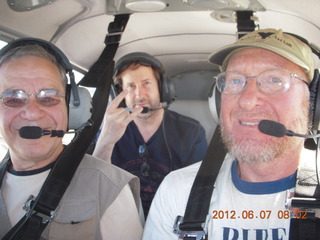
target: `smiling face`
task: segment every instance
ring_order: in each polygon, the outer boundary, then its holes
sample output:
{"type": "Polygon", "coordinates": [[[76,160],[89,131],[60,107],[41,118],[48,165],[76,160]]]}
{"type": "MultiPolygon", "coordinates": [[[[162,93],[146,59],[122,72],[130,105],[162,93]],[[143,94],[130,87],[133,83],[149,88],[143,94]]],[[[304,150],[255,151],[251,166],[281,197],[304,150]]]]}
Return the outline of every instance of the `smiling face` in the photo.
{"type": "MultiPolygon", "coordinates": [[[[57,138],[46,136],[34,140],[24,139],[19,136],[19,129],[24,126],[38,126],[43,129],[50,130],[67,130],[67,110],[64,98],[59,104],[50,107],[44,106],[37,102],[36,97],[32,95],[24,106],[20,107],[9,107],[0,101],[0,133],[8,145],[10,150],[10,154],[15,170],[28,170],[40,168],[55,160],[63,149],[61,138],[57,138]]],[[[47,60],[39,57],[31,56],[26,56],[4,63],[0,68],[0,94],[9,90],[21,90],[28,94],[37,94],[44,89],[53,89],[57,90],[63,95],[65,95],[65,88],[58,69],[54,64],[47,60]]]]}
{"type": "MultiPolygon", "coordinates": [[[[299,133],[306,133],[308,128],[308,104],[309,94],[307,85],[296,78],[292,78],[290,88],[285,93],[274,95],[264,93],[258,88],[256,78],[248,78],[246,87],[241,93],[232,95],[222,94],[221,105],[221,120],[222,136],[225,143],[229,150],[239,161],[243,161],[252,164],[262,162],[269,162],[295,148],[302,145],[303,139],[288,137],[278,138],[266,135],[258,131],[258,123],[264,119],[272,120],[284,124],[286,128],[299,133]]],[[[284,69],[291,73],[296,73],[301,79],[306,79],[307,77],[303,70],[298,66],[284,58],[270,51],[262,49],[247,49],[234,54],[230,59],[226,70],[240,73],[246,76],[257,76],[263,72],[274,69],[284,69]]]]}

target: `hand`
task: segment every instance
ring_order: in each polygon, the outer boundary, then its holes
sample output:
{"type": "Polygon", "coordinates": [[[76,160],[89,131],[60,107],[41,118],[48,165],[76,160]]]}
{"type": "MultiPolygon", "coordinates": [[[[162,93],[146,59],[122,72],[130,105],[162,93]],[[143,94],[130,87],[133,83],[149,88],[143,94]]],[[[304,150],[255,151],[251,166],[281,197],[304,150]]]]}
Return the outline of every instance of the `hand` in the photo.
{"type": "Polygon", "coordinates": [[[128,90],[124,90],[113,100],[109,106],[106,111],[105,116],[103,127],[101,133],[105,135],[109,135],[109,137],[113,139],[113,143],[115,143],[121,138],[125,131],[127,126],[138,114],[142,112],[143,108],[138,106],[135,108],[130,112],[124,108],[119,108],[120,103],[124,100],[125,96],[128,94],[128,90]]]}
{"type": "Polygon", "coordinates": [[[131,112],[128,111],[124,108],[118,107],[128,93],[128,90],[123,90],[111,103],[107,109],[105,113],[103,124],[100,135],[96,144],[95,150],[92,155],[109,161],[115,144],[123,135],[125,131],[127,126],[138,114],[142,112],[143,108],[139,106],[135,107],[131,112]]]}

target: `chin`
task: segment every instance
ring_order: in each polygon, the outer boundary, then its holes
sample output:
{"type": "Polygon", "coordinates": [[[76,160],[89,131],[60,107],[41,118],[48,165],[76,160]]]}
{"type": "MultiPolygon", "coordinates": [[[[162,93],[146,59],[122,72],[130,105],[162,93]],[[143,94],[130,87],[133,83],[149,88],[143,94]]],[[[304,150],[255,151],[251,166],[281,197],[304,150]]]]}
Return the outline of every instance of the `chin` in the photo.
{"type": "Polygon", "coordinates": [[[265,145],[251,144],[241,144],[239,145],[233,145],[230,150],[231,153],[234,157],[240,161],[247,163],[250,165],[254,165],[263,163],[267,163],[272,162],[275,158],[277,154],[277,152],[274,148],[266,147],[265,145]]]}
{"type": "Polygon", "coordinates": [[[141,113],[137,115],[137,117],[143,119],[147,119],[151,117],[154,113],[153,111],[150,111],[146,113],[141,113]]]}

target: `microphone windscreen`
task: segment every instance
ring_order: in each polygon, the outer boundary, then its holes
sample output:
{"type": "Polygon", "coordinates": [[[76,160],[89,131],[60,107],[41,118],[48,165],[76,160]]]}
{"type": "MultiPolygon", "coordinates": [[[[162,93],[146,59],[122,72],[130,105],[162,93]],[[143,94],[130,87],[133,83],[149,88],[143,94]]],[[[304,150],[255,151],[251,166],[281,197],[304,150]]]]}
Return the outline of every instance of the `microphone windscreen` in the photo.
{"type": "Polygon", "coordinates": [[[285,136],[287,131],[285,126],[283,124],[269,120],[261,120],[258,126],[259,131],[265,134],[270,135],[276,137],[281,137],[285,136]]]}
{"type": "Polygon", "coordinates": [[[148,113],[149,112],[149,108],[145,107],[143,107],[143,109],[141,113],[148,113]]]}
{"type": "Polygon", "coordinates": [[[19,129],[19,133],[20,137],[27,139],[37,139],[41,137],[42,135],[42,129],[40,127],[34,126],[26,126],[19,129]]]}

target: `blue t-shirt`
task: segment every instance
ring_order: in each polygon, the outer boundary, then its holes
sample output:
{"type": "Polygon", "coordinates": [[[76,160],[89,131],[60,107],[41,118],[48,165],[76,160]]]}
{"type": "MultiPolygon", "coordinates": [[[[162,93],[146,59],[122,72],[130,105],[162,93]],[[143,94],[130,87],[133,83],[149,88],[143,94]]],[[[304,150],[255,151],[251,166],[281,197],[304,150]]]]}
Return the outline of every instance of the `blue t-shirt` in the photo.
{"type": "Polygon", "coordinates": [[[140,178],[141,188],[141,197],[145,215],[147,217],[151,202],[159,186],[163,179],[170,171],[184,167],[203,159],[207,149],[207,145],[204,128],[200,125],[198,121],[169,110],[165,110],[164,119],[158,129],[150,139],[145,143],[134,121],[130,122],[123,136],[115,145],[111,159],[113,164],[132,173],[140,178]],[[139,155],[139,146],[144,144],[148,152],[147,160],[139,155]],[[141,170],[141,166],[147,161],[149,165],[149,176],[143,176],[141,170]]]}

